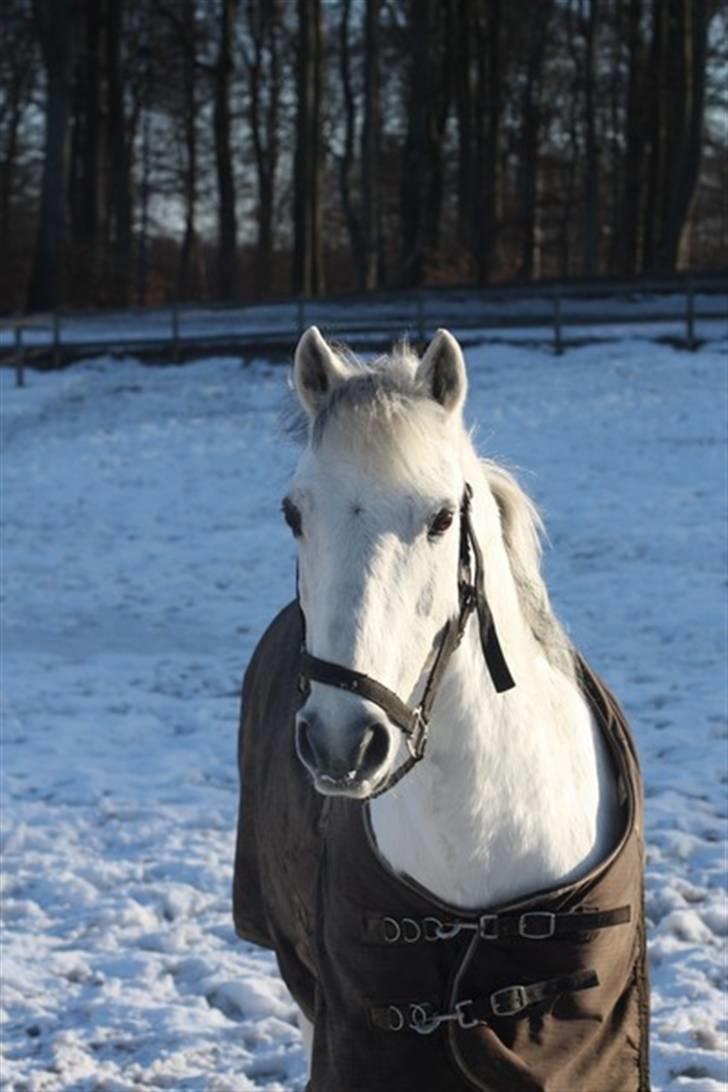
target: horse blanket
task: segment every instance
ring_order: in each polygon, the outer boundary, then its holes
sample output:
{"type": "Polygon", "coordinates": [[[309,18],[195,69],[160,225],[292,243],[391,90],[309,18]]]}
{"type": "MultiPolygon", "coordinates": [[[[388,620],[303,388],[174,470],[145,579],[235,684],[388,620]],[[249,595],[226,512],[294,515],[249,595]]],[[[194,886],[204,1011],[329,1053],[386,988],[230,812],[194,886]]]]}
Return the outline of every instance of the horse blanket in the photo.
{"type": "Polygon", "coordinates": [[[295,752],[293,722],[300,699],[298,672],[302,635],[300,613],[295,602],[280,612],[260,642],[244,680],[239,747],[241,790],[233,894],[235,927],[242,938],[274,949],[286,986],[315,1027],[309,1092],[486,1092],[648,1092],[648,1007],[643,900],[642,792],[636,753],[628,725],[614,698],[583,662],[581,683],[610,748],[624,821],[620,841],[607,858],[580,880],[507,904],[467,912],[440,901],[415,882],[392,872],[376,847],[366,803],[338,797],[324,798],[315,791],[295,752]]]}

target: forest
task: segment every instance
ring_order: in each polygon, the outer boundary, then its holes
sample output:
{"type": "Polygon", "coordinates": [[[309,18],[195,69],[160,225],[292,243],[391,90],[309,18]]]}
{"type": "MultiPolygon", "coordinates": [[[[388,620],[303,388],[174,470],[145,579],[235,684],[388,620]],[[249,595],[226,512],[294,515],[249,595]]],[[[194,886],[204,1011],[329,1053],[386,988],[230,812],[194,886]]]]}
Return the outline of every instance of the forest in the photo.
{"type": "Polygon", "coordinates": [[[0,6],[0,312],[155,305],[171,301],[230,302],[445,284],[474,285],[515,280],[617,277],[725,268],[728,251],[728,7],[721,0],[69,0],[4,0],[0,6]]]}

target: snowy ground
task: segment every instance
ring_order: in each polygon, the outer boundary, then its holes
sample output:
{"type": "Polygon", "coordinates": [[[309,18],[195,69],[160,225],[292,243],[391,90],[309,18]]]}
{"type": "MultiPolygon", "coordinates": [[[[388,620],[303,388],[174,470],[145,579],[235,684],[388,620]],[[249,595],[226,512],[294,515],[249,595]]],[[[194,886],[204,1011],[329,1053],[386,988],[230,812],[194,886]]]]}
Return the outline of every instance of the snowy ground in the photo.
{"type": "MultiPolygon", "coordinates": [[[[269,955],[234,939],[229,895],[237,798],[235,754],[239,678],[256,640],[293,588],[292,548],[277,510],[296,453],[277,431],[286,373],[262,362],[249,368],[219,358],[179,369],[147,369],[131,361],[98,361],[47,376],[30,373],[26,390],[14,390],[10,372],[0,373],[3,428],[3,672],[2,812],[3,832],[2,1087],[10,1092],[119,1092],[142,1088],[227,1092],[302,1088],[304,1062],[293,1009],[269,955]]],[[[620,694],[635,726],[646,774],[655,1088],[701,1092],[725,1087],[727,901],[724,885],[728,762],[726,650],[726,341],[693,355],[625,339],[571,351],[558,360],[540,350],[494,347],[471,350],[471,419],[480,422],[480,449],[523,468],[523,481],[545,509],[553,545],[546,564],[555,602],[578,644],[620,694]]]]}

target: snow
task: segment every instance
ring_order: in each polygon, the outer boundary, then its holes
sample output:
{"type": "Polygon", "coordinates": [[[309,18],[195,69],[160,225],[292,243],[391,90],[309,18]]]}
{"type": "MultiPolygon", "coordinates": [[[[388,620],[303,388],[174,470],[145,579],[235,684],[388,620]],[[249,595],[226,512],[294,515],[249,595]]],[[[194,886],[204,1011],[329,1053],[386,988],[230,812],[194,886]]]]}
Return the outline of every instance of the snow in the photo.
{"type": "MultiPolygon", "coordinates": [[[[235,939],[231,924],[230,891],[237,797],[235,758],[239,680],[264,625],[293,592],[293,549],[277,511],[296,453],[279,429],[286,370],[259,361],[243,369],[237,360],[212,359],[182,368],[149,368],[130,360],[100,359],[61,373],[28,374],[26,389],[15,390],[10,371],[0,373],[3,435],[2,894],[2,1087],[11,1092],[121,1092],[141,1088],[228,1092],[303,1089],[305,1064],[293,1006],[268,953],[235,939]]],[[[653,986],[654,1088],[706,1092],[726,1087],[726,784],[728,777],[726,645],[726,340],[691,354],[628,338],[570,350],[558,359],[536,347],[486,346],[470,348],[471,412],[482,451],[521,468],[522,481],[545,510],[553,546],[546,563],[553,599],[578,645],[618,692],[634,725],[645,769],[648,849],[648,912],[653,986]]]]}

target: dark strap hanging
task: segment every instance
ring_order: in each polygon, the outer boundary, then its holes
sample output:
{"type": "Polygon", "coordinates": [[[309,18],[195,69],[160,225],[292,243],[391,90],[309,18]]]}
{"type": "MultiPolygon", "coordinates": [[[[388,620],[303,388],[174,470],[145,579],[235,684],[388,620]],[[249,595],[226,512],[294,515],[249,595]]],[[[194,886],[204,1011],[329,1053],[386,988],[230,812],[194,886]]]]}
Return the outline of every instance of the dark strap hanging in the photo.
{"type": "Polygon", "coordinates": [[[459,615],[446,623],[419,704],[413,708],[404,703],[395,692],[367,675],[342,665],[313,656],[305,649],[305,618],[301,610],[304,637],[300,663],[299,686],[304,693],[312,681],[347,690],[379,706],[404,735],[410,755],[371,796],[377,796],[394,786],[424,755],[434,699],[451,657],[463,638],[470,615],[475,610],[478,617],[482,651],[496,691],[501,693],[515,686],[501,648],[492,614],[484,591],[484,572],[482,552],[473,531],[470,516],[472,488],[466,484],[460,510],[459,615]]]}

